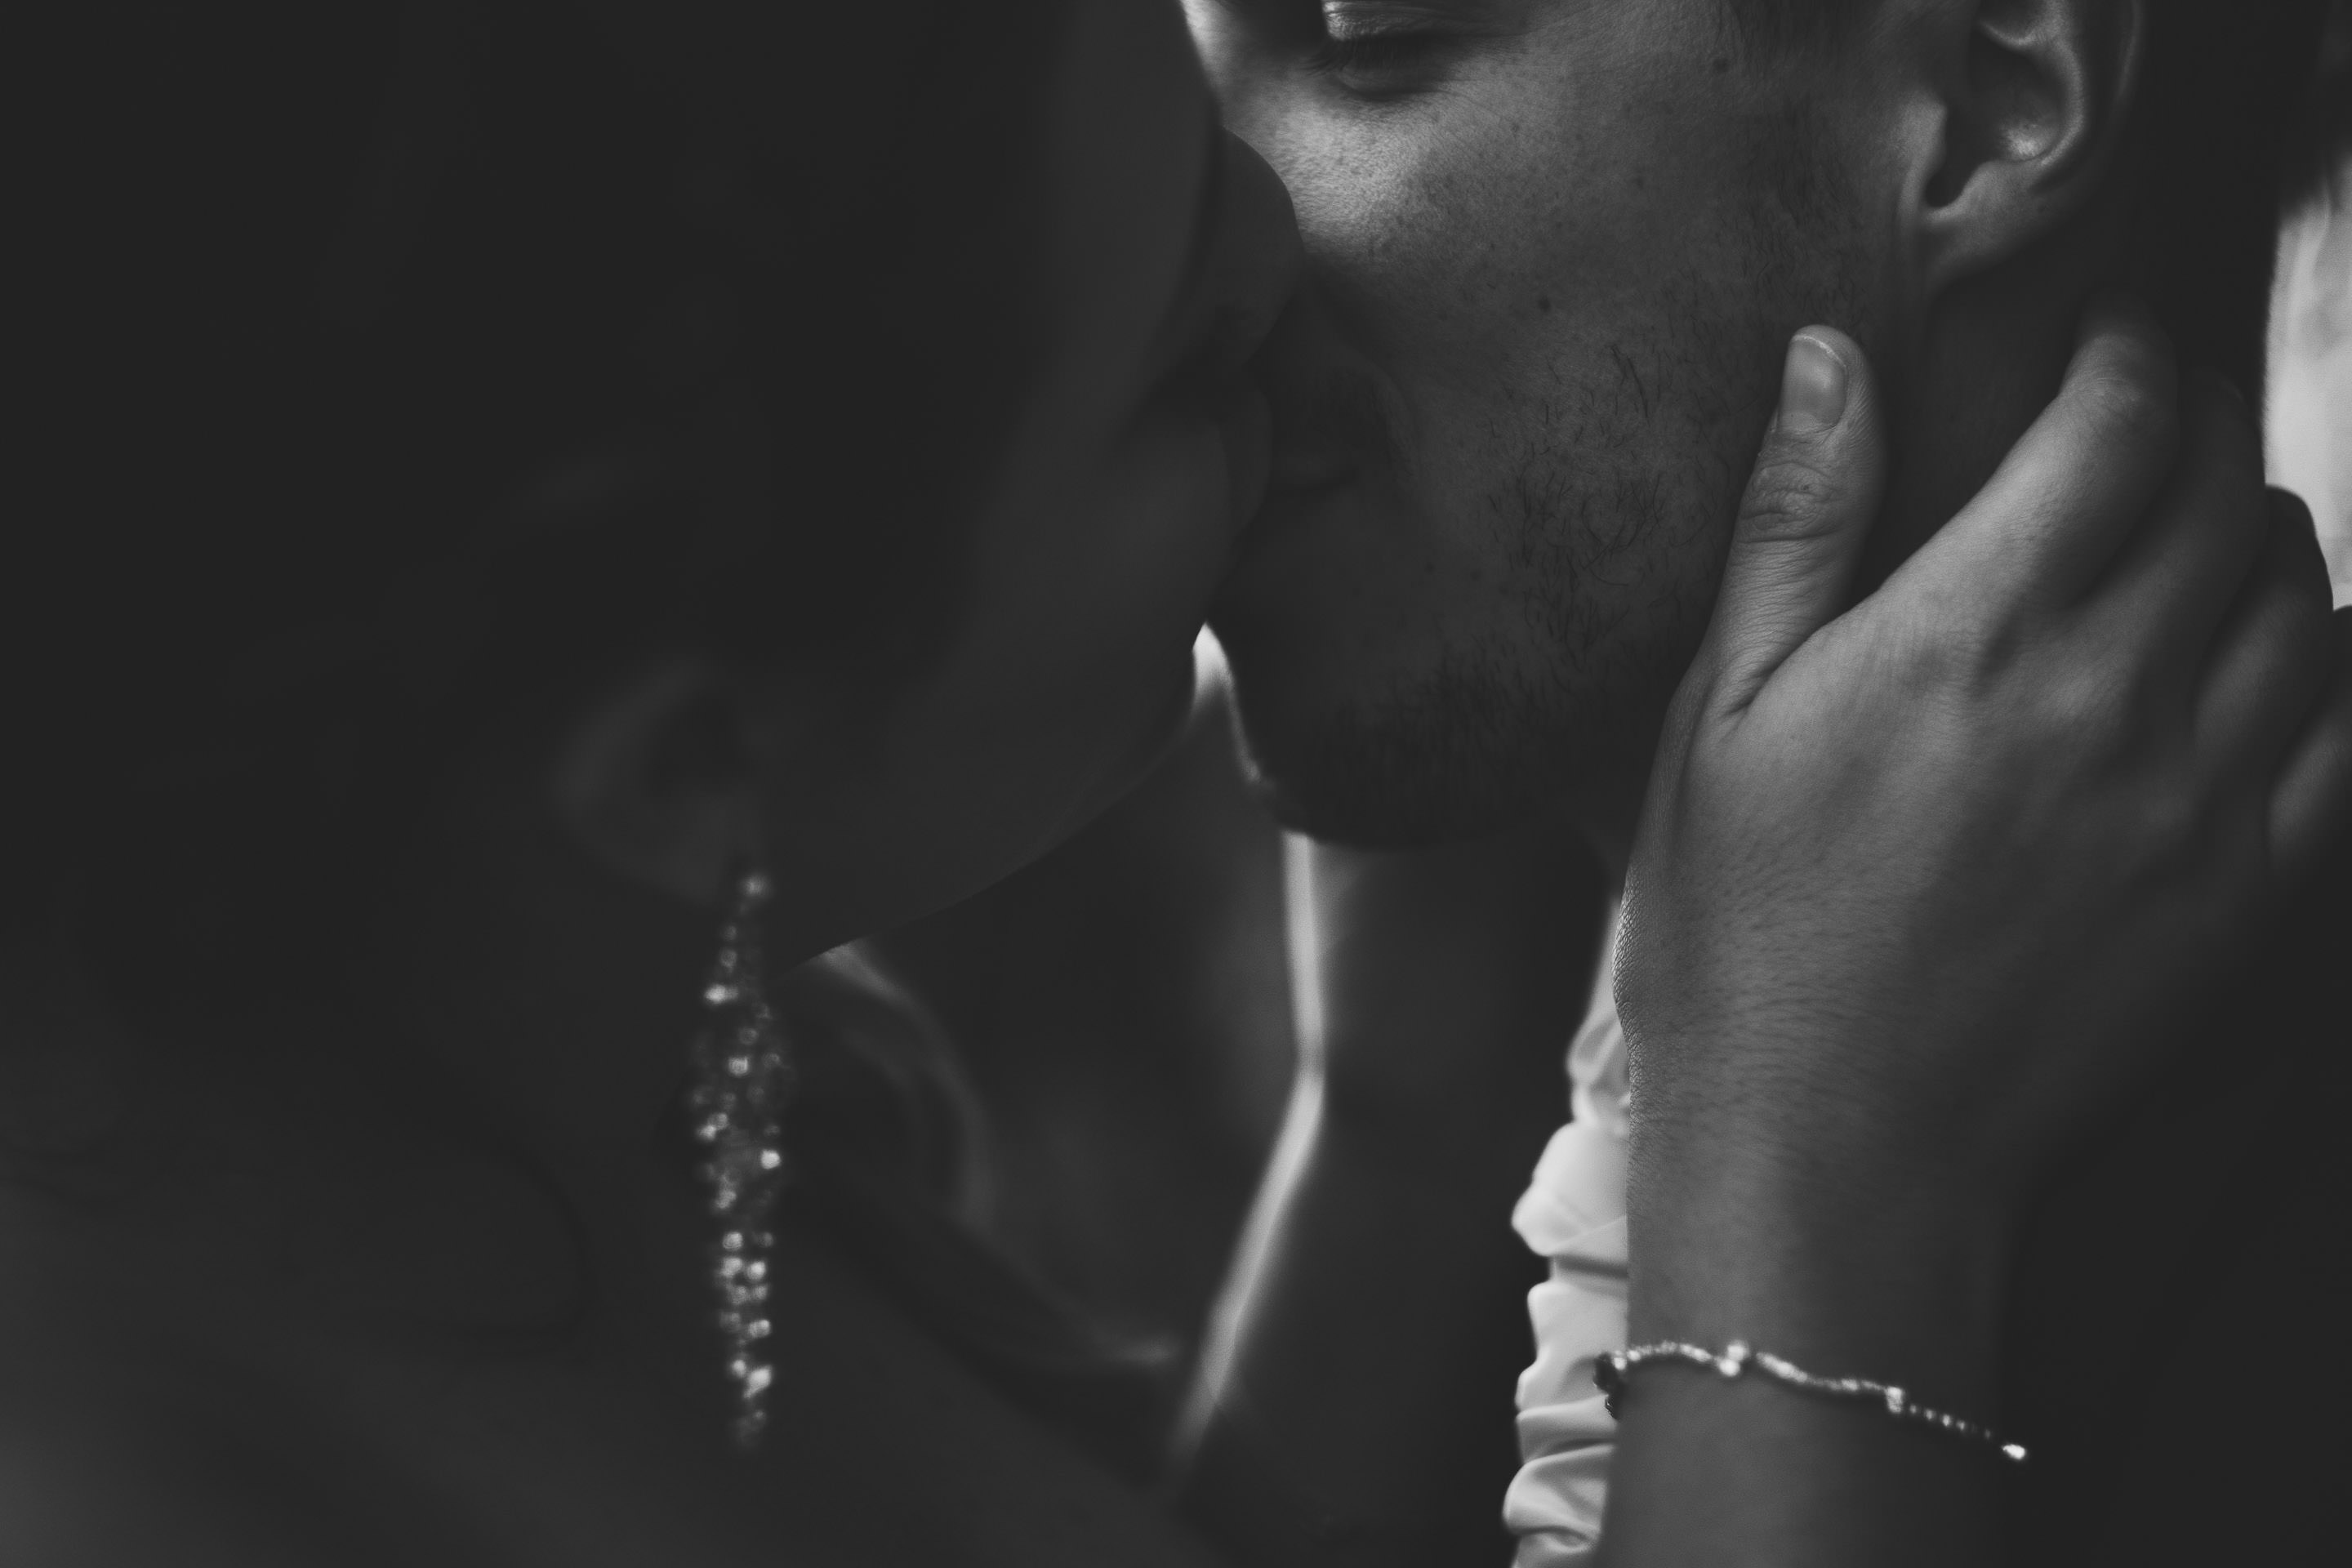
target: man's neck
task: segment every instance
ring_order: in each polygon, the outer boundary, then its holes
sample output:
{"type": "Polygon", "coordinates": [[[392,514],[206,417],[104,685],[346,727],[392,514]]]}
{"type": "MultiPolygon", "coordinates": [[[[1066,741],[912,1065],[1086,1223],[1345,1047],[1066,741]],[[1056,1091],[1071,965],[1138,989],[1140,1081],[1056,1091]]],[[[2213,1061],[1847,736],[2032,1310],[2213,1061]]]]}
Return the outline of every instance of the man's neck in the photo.
{"type": "Polygon", "coordinates": [[[1887,490],[1865,551],[1853,597],[1870,595],[1976,496],[2055,394],[2072,350],[2072,303],[2048,312],[2029,330],[2000,330],[1973,310],[1938,320],[1916,361],[1890,380],[1895,453],[1887,490]]]}
{"type": "Polygon", "coordinates": [[[2117,179],[2065,226],[1998,265],[1953,284],[1930,300],[1888,298],[1878,313],[1886,327],[1864,337],[1884,389],[1894,459],[1885,495],[1853,589],[1856,599],[1874,590],[1980,491],[2008,454],[2055,395],[2074,351],[2084,306],[2098,289],[2125,277],[2129,253],[2125,242],[2130,182],[2117,179]]]}

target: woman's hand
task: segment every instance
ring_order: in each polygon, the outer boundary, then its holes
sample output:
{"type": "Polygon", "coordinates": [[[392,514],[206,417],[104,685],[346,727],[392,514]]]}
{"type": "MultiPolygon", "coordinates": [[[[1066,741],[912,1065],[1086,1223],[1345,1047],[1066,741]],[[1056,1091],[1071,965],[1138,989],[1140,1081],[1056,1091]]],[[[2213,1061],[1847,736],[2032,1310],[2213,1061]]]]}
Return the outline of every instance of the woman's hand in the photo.
{"type": "Polygon", "coordinates": [[[1632,1047],[1638,1162],[1692,1140],[1771,1179],[1961,1187],[1997,1200],[2016,1193],[2079,1122],[2157,1064],[2147,1045],[2160,1022],[2254,936],[2264,904],[2341,825],[2352,789],[2352,626],[2329,613],[2328,576],[2302,503],[2263,489],[2260,437],[2242,402],[2216,379],[2177,391],[2168,345],[2145,320],[2112,308],[2094,312],[2060,393],[1979,496],[1874,594],[1839,615],[1884,475],[1883,438],[1867,362],[1843,333],[1811,328],[1792,343],[1781,408],[1746,495],[1712,627],[1669,715],[1630,873],[1616,989],[1632,1047]]]}
{"type": "MultiPolygon", "coordinates": [[[[1670,713],[1631,865],[1616,981],[1633,1071],[1630,1339],[1747,1340],[1815,1372],[1897,1382],[1926,1405],[1990,1422],[2008,1236],[2021,1194],[2076,1128],[2159,1066],[2166,1022],[2256,936],[2266,906],[2341,826],[2352,800],[2352,647],[2301,504],[2264,491],[2254,424],[2235,395],[2210,381],[2178,393],[2168,349],[2151,325],[2112,310],[2090,322],[2059,395],[1978,498],[1873,595],[1841,614],[1885,470],[1869,367],[1843,334],[1811,328],[1792,345],[1780,410],[1745,499],[1712,627],[1670,713]]],[[[1801,1396],[1764,1382],[1664,1371],[1643,1375],[1622,1414],[1601,1556],[1611,1563],[1983,1563],[1999,1559],[1999,1458],[1851,1402],[1801,1396]]]]}

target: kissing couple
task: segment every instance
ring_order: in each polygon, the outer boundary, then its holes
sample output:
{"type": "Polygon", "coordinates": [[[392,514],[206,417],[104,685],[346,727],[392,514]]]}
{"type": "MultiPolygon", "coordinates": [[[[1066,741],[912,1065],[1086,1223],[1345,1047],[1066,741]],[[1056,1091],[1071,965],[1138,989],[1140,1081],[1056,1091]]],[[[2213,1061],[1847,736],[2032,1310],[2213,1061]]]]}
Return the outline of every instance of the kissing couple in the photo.
{"type": "MultiPolygon", "coordinates": [[[[2336,1280],[2347,1253],[2340,989],[2352,783],[2352,646],[2304,508],[2263,486],[2257,388],[2281,165],[2322,9],[2151,0],[1021,0],[782,11],[729,0],[313,7],[246,1],[56,20],[39,300],[68,328],[40,362],[42,497],[12,567],[7,920],[0,966],[0,1202],[10,1560],[142,1563],[1181,1563],[1452,1560],[1348,1524],[1445,1437],[1384,1416],[1382,1393],[1451,1353],[1393,1306],[1423,1221],[1380,1185],[1304,1184],[1194,1403],[1174,1510],[1094,1459],[1041,1388],[1086,1388],[1086,1346],[992,1258],[915,1067],[826,1053],[781,977],[813,963],[852,1012],[887,989],[832,952],[995,882],[1066,838],[1149,771],[1191,709],[1202,621],[1223,645],[1255,780],[1284,824],[1341,846],[1430,846],[1572,820],[1618,886],[1562,1121],[1517,1214],[1544,1256],[1507,1516],[1522,1564],[2307,1560],[2328,1535],[2336,1280]],[[2223,1439],[2182,1434],[2184,1390],[2227,1415],[2223,1439]],[[1307,1352],[1381,1324],[1378,1357],[1307,1352]]],[[[1375,1087],[1331,1098],[1318,1138],[1401,1124],[1375,1087]]]]}

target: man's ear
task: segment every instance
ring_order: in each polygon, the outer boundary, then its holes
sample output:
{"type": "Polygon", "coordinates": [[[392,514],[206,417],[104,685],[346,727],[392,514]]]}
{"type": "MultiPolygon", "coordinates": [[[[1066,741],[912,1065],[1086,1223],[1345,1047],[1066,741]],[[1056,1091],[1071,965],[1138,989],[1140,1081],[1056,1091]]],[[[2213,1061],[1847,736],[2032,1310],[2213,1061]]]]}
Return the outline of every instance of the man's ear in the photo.
{"type": "Polygon", "coordinates": [[[558,746],[548,781],[557,817],[593,857],[620,875],[700,906],[719,903],[734,871],[761,850],[759,795],[742,740],[741,715],[730,686],[716,669],[697,661],[678,661],[621,682],[587,708],[558,746]]]}
{"type": "Polygon", "coordinates": [[[2118,160],[2144,53],[2146,0],[1953,0],[1923,32],[1929,55],[1922,87],[1935,98],[1942,134],[1922,138],[1909,183],[1907,224],[1917,282],[1927,298],[2016,254],[2071,218],[2097,193],[2118,160]]]}

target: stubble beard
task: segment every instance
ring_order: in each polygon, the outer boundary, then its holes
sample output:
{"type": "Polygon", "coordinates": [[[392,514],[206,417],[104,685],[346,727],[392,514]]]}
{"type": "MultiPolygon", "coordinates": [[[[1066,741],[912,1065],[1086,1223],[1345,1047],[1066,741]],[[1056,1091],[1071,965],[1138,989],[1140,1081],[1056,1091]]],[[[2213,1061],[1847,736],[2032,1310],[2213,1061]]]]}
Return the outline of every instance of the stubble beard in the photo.
{"type": "Polygon", "coordinates": [[[1496,520],[1501,587],[1486,625],[1453,626],[1432,659],[1381,691],[1332,703],[1306,736],[1283,736],[1284,745],[1253,749],[1248,681],[1241,681],[1237,714],[1257,792],[1285,825],[1321,839],[1379,847],[1409,847],[1486,837],[1551,809],[1638,798],[1662,714],[1703,630],[1754,431],[1764,419],[1779,345],[1773,334],[1742,331],[1695,287],[1681,289],[1664,329],[1612,342],[1601,361],[1556,361],[1527,388],[1499,400],[1476,465],[1493,479],[1468,488],[1472,507],[1496,520]]]}
{"type": "MultiPolygon", "coordinates": [[[[1495,478],[1465,488],[1474,507],[1500,521],[1505,584],[1488,626],[1454,627],[1434,658],[1379,693],[1338,700],[1280,747],[1252,748],[1248,682],[1241,682],[1236,708],[1245,757],[1260,796],[1285,825],[1319,838],[1370,847],[1410,847],[1497,834],[1547,809],[1618,817],[1637,810],[1663,715],[1706,626],[1741,491],[1774,402],[1788,335],[1811,321],[1832,321],[1869,341],[1854,193],[1822,156],[1824,127],[1800,99],[1781,121],[1742,149],[1753,174],[1727,266],[1676,265],[1658,287],[1656,310],[1592,351],[1563,352],[1497,398],[1480,452],[1460,457],[1495,478]]],[[[1629,838],[1633,821],[1588,821],[1598,837],[1629,838]]]]}

